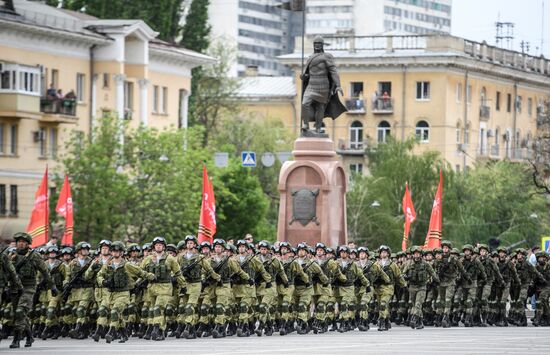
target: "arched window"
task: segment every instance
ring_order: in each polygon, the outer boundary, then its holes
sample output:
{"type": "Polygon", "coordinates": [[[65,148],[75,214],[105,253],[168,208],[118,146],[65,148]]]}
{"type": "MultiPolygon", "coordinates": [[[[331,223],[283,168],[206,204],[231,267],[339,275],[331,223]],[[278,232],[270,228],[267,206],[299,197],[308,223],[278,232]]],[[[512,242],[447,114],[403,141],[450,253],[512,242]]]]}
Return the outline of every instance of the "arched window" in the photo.
{"type": "Polygon", "coordinates": [[[429,141],[429,129],[430,131],[429,125],[426,121],[422,120],[416,124],[415,135],[416,135],[416,139],[423,143],[428,143],[429,141]]]}
{"type": "Polygon", "coordinates": [[[387,138],[390,134],[391,130],[391,128],[390,124],[386,121],[381,121],[378,126],[377,129],[377,139],[378,143],[385,143],[387,138]]]}
{"type": "Polygon", "coordinates": [[[351,124],[350,129],[350,133],[349,137],[350,141],[350,149],[362,149],[363,147],[363,127],[362,123],[358,121],[355,121],[351,124]]]}

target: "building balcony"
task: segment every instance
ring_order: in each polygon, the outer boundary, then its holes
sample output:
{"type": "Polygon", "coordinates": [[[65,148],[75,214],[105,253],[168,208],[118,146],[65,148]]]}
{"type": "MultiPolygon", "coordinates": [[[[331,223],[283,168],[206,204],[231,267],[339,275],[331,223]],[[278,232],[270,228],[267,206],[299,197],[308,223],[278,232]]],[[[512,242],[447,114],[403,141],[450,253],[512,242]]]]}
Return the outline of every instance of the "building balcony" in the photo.
{"type": "Polygon", "coordinates": [[[76,116],[76,99],[56,99],[42,98],[40,101],[40,111],[47,114],[59,114],[69,116],[76,116]]]}
{"type": "Polygon", "coordinates": [[[372,110],[373,114],[393,114],[394,106],[394,102],[392,98],[388,97],[384,97],[380,96],[373,100],[372,110]]]}
{"type": "Polygon", "coordinates": [[[0,117],[21,118],[37,119],[41,116],[39,108],[40,108],[40,97],[36,95],[14,92],[4,92],[0,90],[0,117]]]}
{"type": "Polygon", "coordinates": [[[364,100],[359,98],[349,98],[345,99],[345,106],[348,111],[347,113],[350,114],[365,114],[366,112],[366,108],[364,102],[364,100]]]}
{"type": "Polygon", "coordinates": [[[339,139],[338,141],[338,145],[336,150],[337,154],[343,155],[362,156],[365,154],[365,149],[367,146],[367,140],[361,141],[354,141],[339,139]]]}
{"type": "Polygon", "coordinates": [[[488,121],[490,118],[491,111],[489,106],[483,105],[481,105],[480,108],[480,121],[488,121]]]}

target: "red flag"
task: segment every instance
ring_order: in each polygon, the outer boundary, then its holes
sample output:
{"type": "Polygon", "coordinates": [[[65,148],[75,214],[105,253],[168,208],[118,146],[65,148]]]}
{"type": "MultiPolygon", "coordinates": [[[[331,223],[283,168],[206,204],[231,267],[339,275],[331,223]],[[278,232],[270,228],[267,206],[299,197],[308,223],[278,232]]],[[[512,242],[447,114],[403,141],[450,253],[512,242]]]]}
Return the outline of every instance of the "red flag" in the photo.
{"type": "Polygon", "coordinates": [[[214,236],[216,232],[215,198],[212,184],[208,177],[206,166],[203,166],[203,187],[202,202],[198,233],[198,239],[199,243],[206,241],[212,242],[214,236]]]}
{"type": "Polygon", "coordinates": [[[403,207],[403,212],[405,216],[404,227],[404,231],[402,243],[402,251],[405,251],[407,248],[407,244],[410,230],[410,226],[412,222],[416,219],[416,214],[412,200],[409,191],[407,183],[406,188],[402,203],[403,207]]]}
{"type": "Polygon", "coordinates": [[[61,245],[73,245],[74,224],[73,209],[73,203],[71,195],[69,180],[68,175],[65,175],[64,182],[60,193],[58,202],[56,208],[56,212],[64,218],[65,218],[65,225],[64,234],[61,241],[61,245]]]}
{"type": "Polygon", "coordinates": [[[29,223],[26,230],[32,237],[32,249],[45,244],[48,242],[48,214],[49,210],[48,189],[48,169],[46,168],[42,181],[35,195],[34,205],[29,223]]]}
{"type": "Polygon", "coordinates": [[[443,175],[441,170],[440,172],[440,179],[437,191],[435,197],[434,201],[430,220],[429,229],[427,234],[425,243],[424,248],[441,248],[442,224],[442,199],[443,179],[443,175]]]}

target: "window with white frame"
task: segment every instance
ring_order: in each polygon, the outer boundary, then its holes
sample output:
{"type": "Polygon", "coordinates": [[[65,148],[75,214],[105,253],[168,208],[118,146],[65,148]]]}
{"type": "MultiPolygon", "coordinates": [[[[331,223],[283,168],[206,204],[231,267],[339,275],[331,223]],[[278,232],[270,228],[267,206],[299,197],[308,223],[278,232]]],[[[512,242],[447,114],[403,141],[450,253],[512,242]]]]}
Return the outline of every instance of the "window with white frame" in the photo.
{"type": "Polygon", "coordinates": [[[352,174],[362,174],[363,170],[363,164],[361,163],[352,163],[349,165],[349,169],[351,173],[352,174]]]}
{"type": "Polygon", "coordinates": [[[457,83],[456,86],[456,100],[459,104],[462,100],[462,83],[457,83]]]}
{"type": "Polygon", "coordinates": [[[358,121],[355,121],[351,124],[350,129],[350,149],[362,149],[363,147],[363,127],[362,123],[358,121]]]}
{"type": "Polygon", "coordinates": [[[41,71],[39,67],[35,67],[16,64],[4,64],[2,73],[0,75],[0,92],[11,93],[18,93],[40,96],[41,80],[41,71]]]}
{"type": "Polygon", "coordinates": [[[10,127],[10,133],[9,131],[10,139],[10,145],[9,154],[11,155],[15,155],[17,154],[18,136],[18,128],[17,124],[12,124],[10,127]]]}
{"type": "Polygon", "coordinates": [[[158,113],[159,111],[159,87],[158,85],[154,85],[153,88],[153,113],[158,113]]]}
{"type": "Polygon", "coordinates": [[[49,129],[49,144],[48,142],[49,155],[52,159],[57,157],[57,147],[58,141],[57,143],[58,133],[58,129],[53,127],[49,129]]]}
{"type": "Polygon", "coordinates": [[[466,95],[467,103],[470,104],[471,104],[472,100],[472,86],[470,85],[468,85],[466,89],[467,91],[466,90],[466,95]]]}
{"type": "Polygon", "coordinates": [[[423,143],[428,143],[429,141],[429,129],[430,131],[429,125],[426,121],[422,120],[416,124],[415,134],[417,140],[423,143]]]}
{"type": "Polygon", "coordinates": [[[168,95],[168,88],[166,87],[162,87],[162,111],[160,111],[164,114],[167,113],[168,95]]]}
{"type": "Polygon", "coordinates": [[[76,94],[77,100],[78,102],[82,102],[84,101],[85,87],[85,75],[81,73],[77,73],[76,82],[76,94]]]}
{"type": "Polygon", "coordinates": [[[430,98],[430,82],[417,82],[416,85],[416,99],[419,100],[429,100],[430,98]]]}
{"type": "Polygon", "coordinates": [[[127,111],[132,112],[133,110],[134,86],[132,82],[125,81],[124,84],[124,106],[125,112],[127,111]]]}
{"type": "Polygon", "coordinates": [[[388,137],[390,136],[391,128],[390,124],[386,121],[381,121],[383,122],[380,122],[377,128],[377,142],[380,143],[385,143],[388,137]]]}

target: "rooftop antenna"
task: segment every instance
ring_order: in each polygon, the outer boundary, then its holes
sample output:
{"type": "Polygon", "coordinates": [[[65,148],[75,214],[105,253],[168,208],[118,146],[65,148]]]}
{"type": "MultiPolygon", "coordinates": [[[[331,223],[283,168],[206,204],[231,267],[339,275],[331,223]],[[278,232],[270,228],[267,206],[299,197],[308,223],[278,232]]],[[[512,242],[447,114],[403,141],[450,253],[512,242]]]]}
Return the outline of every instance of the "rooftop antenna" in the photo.
{"type": "MultiPolygon", "coordinates": [[[[515,24],[511,22],[504,22],[498,21],[495,23],[496,27],[496,46],[499,47],[504,48],[506,43],[506,48],[511,50],[513,46],[514,32],[514,28],[515,24]]],[[[500,13],[499,16],[500,18],[500,13]]]]}
{"type": "Polygon", "coordinates": [[[543,46],[544,44],[544,5],[544,0],[542,0],[541,7],[542,5],[541,17],[542,15],[541,28],[541,35],[540,48],[540,52],[542,56],[544,52],[543,46]]]}

